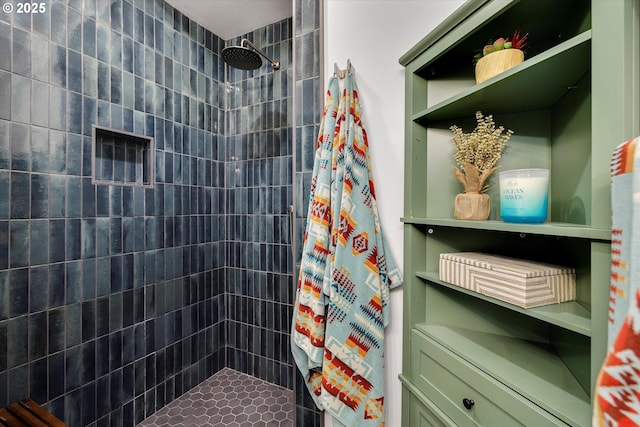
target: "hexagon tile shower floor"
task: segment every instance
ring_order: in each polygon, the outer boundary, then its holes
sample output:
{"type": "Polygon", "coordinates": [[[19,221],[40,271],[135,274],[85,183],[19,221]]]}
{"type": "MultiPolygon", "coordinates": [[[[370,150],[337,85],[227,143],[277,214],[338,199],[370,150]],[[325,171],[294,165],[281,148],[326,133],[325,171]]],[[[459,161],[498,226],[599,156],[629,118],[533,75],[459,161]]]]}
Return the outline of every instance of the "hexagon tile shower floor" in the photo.
{"type": "Polygon", "coordinates": [[[213,426],[238,427],[259,426],[288,427],[294,425],[294,396],[293,391],[240,372],[228,368],[224,368],[199,385],[159,410],[136,427],[190,427],[194,426],[205,427],[213,426]]]}

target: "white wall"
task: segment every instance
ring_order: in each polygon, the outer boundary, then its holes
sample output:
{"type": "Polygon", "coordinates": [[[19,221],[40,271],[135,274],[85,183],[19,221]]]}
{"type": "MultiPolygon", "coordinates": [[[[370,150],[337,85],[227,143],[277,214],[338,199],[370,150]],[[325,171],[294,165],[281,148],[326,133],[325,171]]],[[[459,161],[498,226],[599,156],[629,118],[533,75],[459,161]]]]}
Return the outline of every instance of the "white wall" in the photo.
{"type": "MultiPolygon", "coordinates": [[[[400,219],[403,213],[404,131],[404,69],[398,62],[399,58],[462,4],[463,0],[324,0],[325,84],[333,72],[334,63],[344,70],[349,58],[354,68],[364,115],[364,124],[368,134],[374,179],[382,224],[396,261],[402,268],[403,233],[400,219]]],[[[401,371],[402,343],[402,288],[392,292],[391,301],[391,322],[385,332],[386,398],[386,426],[397,427],[401,425],[401,389],[398,375],[401,371]]],[[[332,427],[333,423],[330,416],[325,416],[325,426],[332,427]]]]}

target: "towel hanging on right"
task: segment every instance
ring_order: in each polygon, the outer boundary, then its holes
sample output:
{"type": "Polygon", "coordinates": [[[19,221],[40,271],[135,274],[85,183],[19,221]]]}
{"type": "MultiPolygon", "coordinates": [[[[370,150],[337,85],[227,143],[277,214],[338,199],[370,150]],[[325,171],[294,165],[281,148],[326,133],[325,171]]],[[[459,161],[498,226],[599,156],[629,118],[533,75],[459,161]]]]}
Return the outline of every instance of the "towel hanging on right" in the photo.
{"type": "Polygon", "coordinates": [[[317,141],[309,208],[291,331],[292,352],[296,363],[317,406],[329,413],[342,424],[349,427],[384,426],[384,329],[389,321],[389,290],[402,284],[402,277],[387,247],[381,228],[369,162],[367,135],[363,127],[357,87],[352,73],[347,73],[341,95],[338,76],[330,78],[324,113],[317,141]]]}
{"type": "Polygon", "coordinates": [[[640,136],[622,144],[614,150],[611,160],[612,226],[612,260],[609,305],[608,352],[595,385],[594,398],[593,427],[618,426],[640,426],[640,385],[638,380],[640,367],[640,136]]]}

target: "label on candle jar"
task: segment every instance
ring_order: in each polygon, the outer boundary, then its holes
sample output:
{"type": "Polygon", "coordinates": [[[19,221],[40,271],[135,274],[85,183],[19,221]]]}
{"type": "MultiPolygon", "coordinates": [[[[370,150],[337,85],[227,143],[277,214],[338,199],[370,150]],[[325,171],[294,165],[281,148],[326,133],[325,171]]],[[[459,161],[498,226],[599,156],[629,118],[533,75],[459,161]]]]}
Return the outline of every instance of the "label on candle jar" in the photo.
{"type": "MultiPolygon", "coordinates": [[[[523,200],[525,196],[525,189],[521,187],[517,187],[515,188],[506,188],[504,191],[503,196],[505,200],[523,200]]],[[[513,184],[517,185],[517,182],[513,184]]]]}
{"type": "Polygon", "coordinates": [[[507,222],[528,223],[540,223],[545,221],[547,216],[548,200],[548,170],[540,169],[530,170],[523,170],[500,172],[500,210],[502,219],[507,222]]]}

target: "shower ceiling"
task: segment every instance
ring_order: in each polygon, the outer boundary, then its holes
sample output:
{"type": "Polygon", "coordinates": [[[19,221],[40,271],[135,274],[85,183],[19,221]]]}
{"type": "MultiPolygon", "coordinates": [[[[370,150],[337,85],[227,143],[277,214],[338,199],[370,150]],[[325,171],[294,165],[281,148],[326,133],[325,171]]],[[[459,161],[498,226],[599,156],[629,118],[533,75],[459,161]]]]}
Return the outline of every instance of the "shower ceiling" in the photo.
{"type": "Polygon", "coordinates": [[[242,35],[264,26],[292,16],[292,0],[167,0],[167,2],[187,16],[225,40],[242,35]]]}

